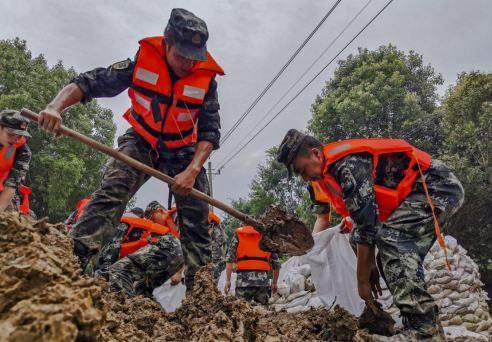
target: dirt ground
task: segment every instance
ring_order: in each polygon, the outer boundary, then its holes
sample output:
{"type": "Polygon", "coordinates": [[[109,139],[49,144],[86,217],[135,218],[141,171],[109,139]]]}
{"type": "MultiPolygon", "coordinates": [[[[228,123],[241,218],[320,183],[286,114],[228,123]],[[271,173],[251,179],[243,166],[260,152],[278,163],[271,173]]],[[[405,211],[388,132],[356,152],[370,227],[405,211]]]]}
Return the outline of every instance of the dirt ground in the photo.
{"type": "Polygon", "coordinates": [[[202,268],[197,275],[193,294],[185,299],[181,307],[173,314],[166,314],[155,301],[145,297],[127,298],[110,292],[105,280],[82,277],[63,225],[51,225],[43,221],[33,222],[13,214],[0,214],[0,341],[203,341],[317,341],[321,340],[342,341],[356,341],[373,340],[371,335],[358,329],[358,319],[338,306],[330,310],[320,309],[299,313],[273,312],[230,296],[224,297],[218,290],[212,276],[212,265],[202,268]]]}

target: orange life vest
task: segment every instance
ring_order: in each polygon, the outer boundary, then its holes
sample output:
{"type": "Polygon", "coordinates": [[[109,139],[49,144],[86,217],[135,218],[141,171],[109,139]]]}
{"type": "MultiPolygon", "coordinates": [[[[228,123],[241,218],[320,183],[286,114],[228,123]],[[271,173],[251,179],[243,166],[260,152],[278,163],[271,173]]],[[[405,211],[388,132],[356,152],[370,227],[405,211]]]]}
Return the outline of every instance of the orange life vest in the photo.
{"type": "Polygon", "coordinates": [[[14,144],[12,145],[4,146],[0,145],[0,193],[4,188],[4,183],[8,176],[13,166],[16,152],[17,149],[21,147],[26,143],[26,139],[23,137],[14,144]]]}
{"type": "Polygon", "coordinates": [[[212,223],[216,224],[220,224],[221,220],[220,219],[217,215],[210,211],[209,210],[209,215],[208,220],[209,224],[213,224],[212,223]]]}
{"type": "Polygon", "coordinates": [[[91,199],[91,197],[89,196],[78,201],[76,205],[76,208],[77,212],[74,218],[74,222],[76,222],[83,213],[85,209],[85,208],[90,201],[91,199]]]}
{"type": "Polygon", "coordinates": [[[389,188],[379,185],[374,185],[374,190],[379,212],[378,218],[380,222],[384,222],[409,194],[415,181],[419,174],[419,165],[422,170],[427,170],[430,166],[431,158],[429,154],[420,150],[403,140],[396,139],[371,138],[373,139],[355,139],[336,142],[325,144],[323,150],[325,159],[324,170],[324,177],[323,181],[318,183],[329,198],[331,204],[342,217],[350,216],[342,197],[341,187],[335,179],[329,172],[329,168],[333,163],[350,154],[363,153],[369,153],[373,158],[373,175],[375,177],[379,158],[384,154],[404,153],[408,156],[410,161],[408,167],[404,172],[404,177],[400,182],[395,189],[389,188]]]}
{"type": "Polygon", "coordinates": [[[138,133],[155,148],[161,142],[170,149],[174,149],[186,146],[193,146],[197,140],[197,127],[198,113],[213,77],[217,74],[224,75],[222,68],[218,65],[209,53],[207,53],[207,61],[197,62],[191,74],[178,80],[172,85],[167,64],[165,60],[165,51],[163,47],[164,38],[160,36],[142,39],[138,42],[140,46],[135,65],[132,78],[132,84],[128,91],[133,106],[125,112],[124,117],[138,133]]]}
{"type": "Polygon", "coordinates": [[[155,241],[161,236],[169,233],[173,233],[168,227],[158,224],[146,219],[134,217],[122,217],[120,221],[129,225],[129,226],[121,244],[120,251],[120,258],[121,258],[133,253],[148,244],[148,238],[155,241]]]}
{"type": "Polygon", "coordinates": [[[270,271],[270,259],[271,253],[263,251],[259,248],[259,244],[261,237],[260,233],[255,230],[252,226],[243,226],[235,230],[238,238],[238,245],[236,253],[236,269],[239,271],[254,271],[252,270],[266,271],[270,271]]]}
{"type": "Polygon", "coordinates": [[[32,194],[32,190],[29,187],[22,185],[19,190],[19,191],[22,196],[22,200],[19,209],[20,212],[26,215],[29,215],[30,207],[29,199],[29,195],[32,194]]]}
{"type": "MultiPolygon", "coordinates": [[[[321,181],[311,181],[310,184],[313,190],[314,196],[317,202],[325,203],[329,205],[329,220],[331,223],[332,211],[332,206],[330,200],[330,196],[324,191],[322,186],[321,181]]],[[[350,217],[347,216],[342,219],[340,228],[340,232],[345,233],[349,233],[353,229],[353,225],[350,217]]]]}

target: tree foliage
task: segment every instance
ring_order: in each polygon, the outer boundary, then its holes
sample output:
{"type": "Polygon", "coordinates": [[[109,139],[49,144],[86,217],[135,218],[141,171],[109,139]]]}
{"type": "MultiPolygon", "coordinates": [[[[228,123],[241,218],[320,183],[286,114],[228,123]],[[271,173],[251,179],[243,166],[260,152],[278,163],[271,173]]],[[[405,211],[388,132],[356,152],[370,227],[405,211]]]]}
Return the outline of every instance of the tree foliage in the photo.
{"type": "MultiPolygon", "coordinates": [[[[38,130],[36,125],[31,124],[29,130],[33,137],[27,142],[33,153],[29,172],[26,182],[33,190],[31,206],[38,216],[49,216],[51,221],[56,222],[64,219],[79,199],[88,195],[99,185],[106,157],[98,152],[69,138],[56,138],[38,130]]],[[[17,38],[12,40],[0,40],[0,108],[20,109],[24,107],[40,112],[46,106],[62,87],[68,83],[76,74],[72,68],[67,69],[59,62],[50,68],[42,54],[34,58],[27,47],[26,42],[17,38]]],[[[99,106],[96,101],[71,108],[64,114],[64,125],[107,145],[112,146],[115,132],[112,112],[99,106]]]]}
{"type": "Polygon", "coordinates": [[[422,56],[411,51],[407,54],[388,44],[374,51],[360,48],[358,55],[351,55],[341,61],[332,78],[326,84],[312,106],[313,115],[308,126],[309,130],[323,142],[334,141],[352,138],[383,137],[404,138],[419,147],[431,152],[436,152],[440,146],[441,136],[439,126],[434,123],[439,117],[434,113],[438,98],[436,87],[444,82],[442,78],[430,65],[424,65],[422,56]]]}
{"type": "Polygon", "coordinates": [[[492,219],[490,212],[492,205],[492,73],[471,72],[459,74],[456,84],[448,90],[443,102],[443,125],[445,136],[442,159],[452,167],[465,188],[465,204],[455,216],[449,229],[451,233],[456,236],[479,265],[490,293],[492,289],[492,235],[492,219]]]}
{"type": "MultiPolygon", "coordinates": [[[[284,166],[276,161],[277,148],[273,147],[266,152],[267,156],[265,163],[258,166],[257,173],[250,185],[250,192],[248,198],[241,198],[237,201],[233,201],[233,206],[237,209],[254,216],[259,216],[264,213],[268,205],[273,204],[279,204],[286,212],[295,214],[311,227],[314,223],[314,216],[309,210],[310,203],[309,196],[306,191],[306,184],[297,178],[288,179],[287,171],[284,166]]],[[[237,220],[227,217],[224,223],[228,230],[239,227],[241,223],[237,220]]]]}

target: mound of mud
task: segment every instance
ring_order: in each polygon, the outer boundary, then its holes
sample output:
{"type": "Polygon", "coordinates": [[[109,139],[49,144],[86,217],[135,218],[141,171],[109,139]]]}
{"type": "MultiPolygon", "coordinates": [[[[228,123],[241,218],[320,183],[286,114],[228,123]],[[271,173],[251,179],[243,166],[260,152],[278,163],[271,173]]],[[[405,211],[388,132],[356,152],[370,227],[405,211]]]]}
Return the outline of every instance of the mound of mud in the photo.
{"type": "Polygon", "coordinates": [[[211,265],[202,268],[197,275],[192,295],[185,299],[182,306],[173,314],[166,314],[154,300],[141,297],[127,298],[110,292],[106,283],[102,280],[82,276],[75,258],[72,254],[72,244],[65,234],[63,225],[51,225],[43,221],[34,222],[12,214],[0,214],[0,341],[169,341],[173,340],[204,341],[224,340],[237,341],[271,341],[328,340],[351,341],[357,333],[357,319],[339,307],[329,311],[320,309],[299,313],[273,312],[231,296],[225,297],[218,291],[213,279],[211,265]]]}

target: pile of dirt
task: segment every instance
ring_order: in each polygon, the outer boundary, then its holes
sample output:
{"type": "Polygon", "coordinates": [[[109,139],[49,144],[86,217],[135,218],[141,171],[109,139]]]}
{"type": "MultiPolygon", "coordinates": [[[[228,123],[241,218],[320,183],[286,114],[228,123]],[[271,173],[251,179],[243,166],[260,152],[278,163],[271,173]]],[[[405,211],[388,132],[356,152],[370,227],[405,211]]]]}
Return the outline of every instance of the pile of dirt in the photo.
{"type": "Polygon", "coordinates": [[[273,312],[231,296],[225,297],[218,291],[212,275],[212,265],[202,268],[197,275],[193,294],[185,299],[182,306],[173,314],[166,314],[154,300],[142,297],[128,298],[110,292],[104,280],[82,276],[72,252],[72,245],[65,233],[64,225],[51,225],[44,221],[35,222],[12,214],[0,214],[0,341],[90,341],[94,340],[111,341],[163,341],[178,340],[201,341],[226,340],[237,341],[271,341],[326,340],[348,341],[353,339],[357,332],[357,319],[340,307],[330,311],[321,309],[299,313],[273,312]]]}

